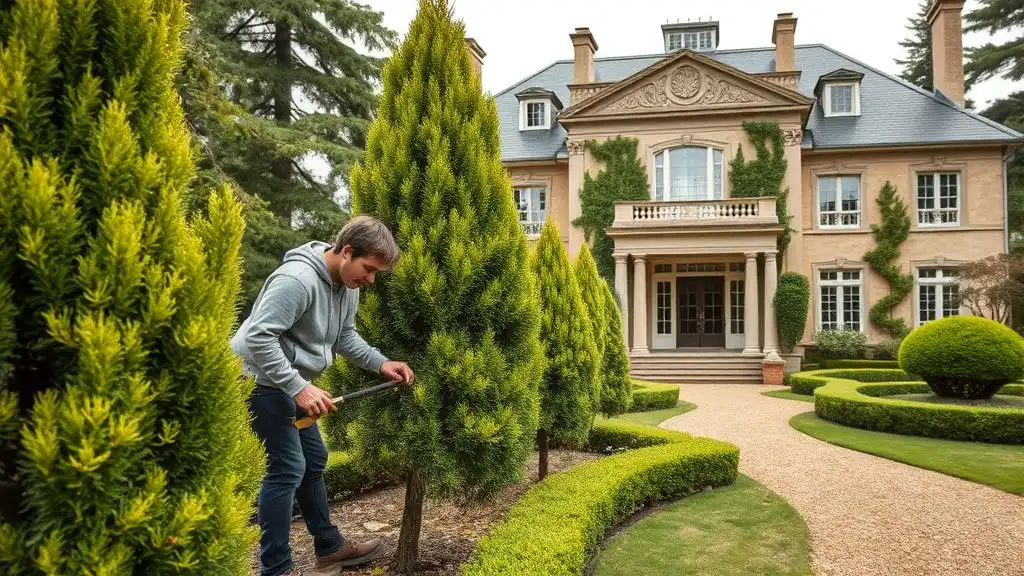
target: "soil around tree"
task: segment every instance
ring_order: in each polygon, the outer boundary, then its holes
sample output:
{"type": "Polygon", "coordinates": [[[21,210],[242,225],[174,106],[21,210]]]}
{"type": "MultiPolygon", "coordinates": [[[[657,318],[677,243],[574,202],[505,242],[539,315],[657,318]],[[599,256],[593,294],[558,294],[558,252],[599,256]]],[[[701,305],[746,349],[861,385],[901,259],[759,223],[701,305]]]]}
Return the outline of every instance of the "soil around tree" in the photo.
{"type": "MultiPolygon", "coordinates": [[[[536,451],[527,462],[523,481],[505,489],[492,501],[484,505],[463,506],[429,498],[425,501],[419,549],[419,564],[414,576],[453,576],[458,574],[459,566],[468,560],[478,541],[507,516],[508,510],[537,482],[538,456],[536,451]]],[[[396,553],[405,497],[404,484],[373,490],[332,504],[331,517],[345,538],[361,541],[379,537],[387,548],[384,554],[367,565],[347,568],[339,574],[347,576],[382,576],[396,574],[391,565],[396,553]]],[[[292,521],[290,541],[295,568],[303,575],[315,574],[312,540],[301,517],[292,521]]],[[[549,454],[549,475],[604,457],[597,453],[550,449],[549,454]]],[[[253,573],[258,575],[260,566],[257,549],[253,555],[253,573]]]]}

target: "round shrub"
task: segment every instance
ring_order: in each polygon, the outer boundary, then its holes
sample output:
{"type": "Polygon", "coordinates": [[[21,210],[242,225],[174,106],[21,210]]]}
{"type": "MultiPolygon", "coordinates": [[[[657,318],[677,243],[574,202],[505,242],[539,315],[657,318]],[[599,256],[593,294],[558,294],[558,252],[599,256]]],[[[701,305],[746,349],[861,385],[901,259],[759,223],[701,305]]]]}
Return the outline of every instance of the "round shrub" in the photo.
{"type": "Polygon", "coordinates": [[[1004,385],[1020,378],[1024,373],[1024,339],[1011,329],[999,323],[982,317],[970,316],[956,316],[933,321],[915,329],[904,340],[899,351],[900,366],[906,372],[920,376],[941,397],[988,398],[1004,385]]]}

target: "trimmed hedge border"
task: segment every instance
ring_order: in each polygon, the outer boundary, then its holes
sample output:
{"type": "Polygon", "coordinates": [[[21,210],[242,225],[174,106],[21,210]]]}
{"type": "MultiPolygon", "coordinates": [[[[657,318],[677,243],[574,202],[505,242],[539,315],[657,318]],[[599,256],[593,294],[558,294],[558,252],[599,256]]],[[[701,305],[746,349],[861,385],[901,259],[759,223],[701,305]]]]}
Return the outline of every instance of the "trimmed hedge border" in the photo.
{"type": "MultiPolygon", "coordinates": [[[[815,412],[821,418],[840,424],[873,431],[956,440],[1011,444],[1024,444],[1024,409],[973,407],[917,402],[884,397],[890,395],[933,392],[924,382],[903,382],[869,383],[834,374],[818,378],[826,380],[826,384],[814,390],[815,412]]],[[[1007,384],[1000,389],[999,394],[1024,396],[1024,384],[1007,384]]]]}
{"type": "Polygon", "coordinates": [[[629,412],[644,412],[665,409],[674,407],[678,404],[679,386],[671,384],[663,384],[639,380],[633,380],[633,390],[629,412]]]}
{"type": "Polygon", "coordinates": [[[738,472],[739,451],[737,447],[721,441],[624,422],[607,421],[595,424],[590,440],[591,446],[627,448],[645,446],[601,459],[549,476],[532,488],[510,510],[506,519],[479,541],[470,559],[460,570],[463,576],[517,575],[576,576],[584,574],[587,562],[608,530],[625,519],[645,504],[677,498],[698,492],[709,486],[716,487],[734,483],[738,472]]]}
{"type": "Polygon", "coordinates": [[[894,360],[875,360],[853,359],[842,360],[838,359],[828,359],[823,362],[825,369],[862,369],[867,368],[890,369],[900,369],[901,367],[898,361],[894,360]]]}
{"type": "Polygon", "coordinates": [[[797,394],[814,395],[814,390],[827,384],[831,378],[840,378],[864,382],[888,382],[913,380],[914,378],[899,369],[871,368],[862,368],[860,369],[824,369],[793,374],[790,379],[792,392],[797,394]]]}

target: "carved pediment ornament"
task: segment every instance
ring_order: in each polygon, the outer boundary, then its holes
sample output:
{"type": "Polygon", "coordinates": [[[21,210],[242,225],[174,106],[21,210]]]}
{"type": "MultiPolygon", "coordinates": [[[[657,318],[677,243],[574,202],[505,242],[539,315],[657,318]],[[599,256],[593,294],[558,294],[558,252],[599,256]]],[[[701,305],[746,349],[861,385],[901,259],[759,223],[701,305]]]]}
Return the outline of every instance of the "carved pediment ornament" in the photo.
{"type": "Polygon", "coordinates": [[[666,79],[664,76],[652,82],[649,82],[627,94],[614,102],[605,109],[607,111],[613,111],[628,110],[640,108],[651,108],[662,107],[666,105],[668,100],[665,89],[666,79]]]}
{"type": "Polygon", "coordinates": [[[603,108],[602,112],[614,112],[650,108],[662,108],[668,105],[669,100],[683,105],[692,104],[710,105],[744,103],[765,103],[766,99],[725,79],[716,77],[690,64],[684,64],[627,93],[603,108]]]}
{"type": "Polygon", "coordinates": [[[585,147],[585,142],[582,140],[569,140],[566,145],[568,151],[570,155],[582,155],[585,147]]]}
{"type": "Polygon", "coordinates": [[[802,141],[802,131],[797,128],[783,129],[783,135],[784,141],[786,145],[799,145],[802,141]]]}
{"type": "Polygon", "coordinates": [[[671,89],[673,94],[678,97],[685,100],[693,98],[699,94],[702,87],[702,76],[698,70],[694,67],[689,65],[684,65],[677,69],[671,76],[671,89]]]}

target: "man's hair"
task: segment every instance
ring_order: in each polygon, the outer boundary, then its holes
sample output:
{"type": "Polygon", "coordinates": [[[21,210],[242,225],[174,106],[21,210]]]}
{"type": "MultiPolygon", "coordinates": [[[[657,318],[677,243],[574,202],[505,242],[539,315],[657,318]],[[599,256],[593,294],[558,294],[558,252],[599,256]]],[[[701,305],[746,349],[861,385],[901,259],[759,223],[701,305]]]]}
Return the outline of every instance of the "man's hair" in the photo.
{"type": "Polygon", "coordinates": [[[359,215],[349,220],[336,237],[333,249],[335,253],[340,253],[345,245],[351,245],[353,249],[352,257],[380,256],[385,261],[388,268],[393,267],[399,256],[399,249],[395,240],[389,229],[379,220],[369,215],[359,215]]]}

